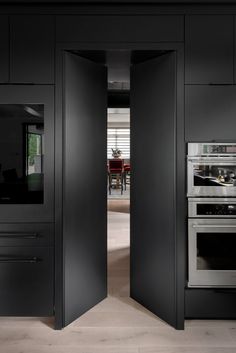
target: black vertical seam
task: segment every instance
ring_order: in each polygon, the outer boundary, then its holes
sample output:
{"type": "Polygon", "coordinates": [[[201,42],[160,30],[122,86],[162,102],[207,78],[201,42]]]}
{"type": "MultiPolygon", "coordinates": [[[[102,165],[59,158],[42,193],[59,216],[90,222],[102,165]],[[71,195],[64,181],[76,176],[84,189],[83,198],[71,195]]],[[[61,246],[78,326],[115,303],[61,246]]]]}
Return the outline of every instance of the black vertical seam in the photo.
{"type": "Polygon", "coordinates": [[[186,67],[185,69],[186,63],[186,15],[184,15],[184,40],[183,57],[183,62],[184,60],[183,67],[183,100],[183,105],[184,103],[183,111],[184,129],[184,142],[186,142],[186,129],[185,112],[185,83],[186,85],[185,77],[186,67]]]}
{"type": "Polygon", "coordinates": [[[54,147],[53,152],[54,152],[53,156],[54,170],[54,203],[53,208],[54,228],[54,269],[53,267],[54,273],[54,289],[53,293],[54,301],[53,305],[54,315],[55,317],[55,315],[56,291],[56,261],[57,257],[56,256],[55,235],[56,210],[56,191],[57,193],[56,186],[56,182],[55,184],[56,177],[55,172],[56,174],[56,87],[55,83],[56,73],[56,17],[54,14],[53,19],[53,26],[54,32],[53,39],[54,37],[53,50],[53,94],[54,112],[53,120],[54,118],[54,123],[53,127],[54,131],[54,137],[53,135],[54,141],[54,147]]]}
{"type": "Polygon", "coordinates": [[[235,84],[235,15],[233,15],[233,44],[232,42],[233,48],[233,84],[235,84]]]}
{"type": "Polygon", "coordinates": [[[8,73],[7,82],[10,83],[10,79],[11,65],[11,29],[10,16],[8,16],[8,73]]]}

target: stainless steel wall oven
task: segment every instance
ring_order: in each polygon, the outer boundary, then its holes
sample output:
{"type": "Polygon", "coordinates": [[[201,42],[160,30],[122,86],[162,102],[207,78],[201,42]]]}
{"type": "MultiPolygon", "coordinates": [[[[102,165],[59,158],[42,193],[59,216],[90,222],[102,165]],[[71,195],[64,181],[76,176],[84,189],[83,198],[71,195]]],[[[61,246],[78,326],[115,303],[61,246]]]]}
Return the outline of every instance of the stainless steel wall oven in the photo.
{"type": "Polygon", "coordinates": [[[188,183],[187,188],[188,206],[188,287],[226,287],[230,288],[236,286],[236,143],[188,143],[187,170],[187,177],[188,183]]]}
{"type": "Polygon", "coordinates": [[[189,202],[188,237],[188,256],[189,278],[188,286],[192,287],[236,287],[236,199],[226,199],[200,198],[196,199],[192,198],[189,202]]]}

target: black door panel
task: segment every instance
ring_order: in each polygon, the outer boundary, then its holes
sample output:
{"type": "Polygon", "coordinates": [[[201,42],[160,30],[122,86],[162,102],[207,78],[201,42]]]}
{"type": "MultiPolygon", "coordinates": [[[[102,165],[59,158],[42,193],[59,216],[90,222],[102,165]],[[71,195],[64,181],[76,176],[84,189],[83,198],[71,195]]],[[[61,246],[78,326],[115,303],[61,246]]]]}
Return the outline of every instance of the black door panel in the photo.
{"type": "Polygon", "coordinates": [[[107,109],[107,76],[105,68],[73,54],[65,53],[65,69],[64,73],[65,81],[64,95],[65,99],[64,142],[64,170],[63,207],[64,211],[63,226],[64,252],[64,325],[68,324],[103,299],[107,293],[107,271],[106,198],[106,131],[107,109]]]}
{"type": "Polygon", "coordinates": [[[132,168],[131,191],[131,296],[158,316],[173,326],[177,327],[177,320],[176,307],[177,307],[175,266],[176,260],[175,248],[176,244],[175,211],[175,125],[176,74],[175,69],[176,62],[174,53],[169,53],[159,57],[133,66],[131,77],[131,164],[132,168]]]}

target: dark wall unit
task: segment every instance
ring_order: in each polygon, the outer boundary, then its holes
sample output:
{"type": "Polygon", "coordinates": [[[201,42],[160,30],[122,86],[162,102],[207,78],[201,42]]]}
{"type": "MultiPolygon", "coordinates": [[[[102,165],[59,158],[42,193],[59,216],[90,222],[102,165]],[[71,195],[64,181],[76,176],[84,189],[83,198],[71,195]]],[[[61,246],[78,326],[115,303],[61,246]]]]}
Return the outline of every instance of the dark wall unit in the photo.
{"type": "Polygon", "coordinates": [[[185,86],[185,137],[186,141],[201,141],[224,140],[235,140],[236,120],[236,86],[216,86],[199,85],[195,86],[185,86]]]}
{"type": "Polygon", "coordinates": [[[190,16],[186,16],[185,29],[185,83],[190,84],[226,83],[233,83],[234,51],[234,20],[233,16],[225,15],[192,15],[190,16]]]}
{"type": "Polygon", "coordinates": [[[1,283],[0,294],[0,315],[15,316],[48,316],[53,315],[54,299],[54,281],[53,277],[54,273],[54,237],[53,226],[45,224],[0,224],[0,279],[1,283]]]}
{"type": "Polygon", "coordinates": [[[186,289],[185,300],[185,317],[191,319],[191,318],[198,319],[236,319],[236,308],[235,304],[236,300],[236,293],[234,289],[223,289],[225,288],[217,289],[206,289],[197,288],[193,289],[186,289]]]}
{"type": "Polygon", "coordinates": [[[17,15],[10,17],[10,28],[11,44],[10,53],[11,57],[10,80],[14,83],[54,83],[54,17],[45,15],[17,15]]]}
{"type": "Polygon", "coordinates": [[[169,42],[167,41],[178,42],[184,40],[184,23],[183,16],[168,16],[162,15],[164,16],[58,16],[56,22],[56,37],[58,42],[71,41],[94,42],[98,41],[127,42],[169,42]]]}
{"type": "Polygon", "coordinates": [[[3,83],[8,82],[9,78],[9,20],[8,16],[5,16],[1,15],[0,18],[0,83],[3,83]]]}
{"type": "Polygon", "coordinates": [[[78,50],[152,50],[156,46],[162,51],[174,51],[159,57],[160,63],[167,54],[170,70],[164,64],[155,81],[153,71],[146,68],[150,82],[151,99],[143,83],[147,76],[142,69],[147,63],[138,64],[140,79],[135,78],[137,106],[133,111],[139,120],[134,121],[133,145],[134,163],[133,176],[137,177],[132,190],[134,217],[132,221],[133,236],[132,283],[132,295],[175,327],[183,328],[185,296],[185,316],[189,318],[235,318],[235,294],[233,290],[193,289],[185,288],[183,284],[187,237],[185,226],[185,180],[179,169],[184,173],[185,141],[236,140],[236,74],[235,47],[236,29],[235,22],[236,6],[167,6],[127,4],[118,6],[119,0],[107,5],[94,4],[77,6],[56,5],[56,0],[52,0],[50,6],[1,6],[0,27],[0,281],[0,315],[55,315],[56,327],[62,328],[106,295],[106,221],[105,217],[106,191],[105,104],[107,85],[94,82],[90,64],[86,61],[84,67],[76,65],[83,60],[63,51],[78,50]],[[28,148],[25,137],[42,128],[42,121],[34,122],[43,110],[45,154],[39,153],[44,172],[31,179],[32,161],[26,158],[28,148]],[[144,168],[139,169],[147,156],[139,140],[144,141],[151,151],[144,168]],[[37,194],[24,182],[31,178],[30,185],[44,185],[37,194]],[[149,170],[150,193],[143,193],[143,179],[145,184],[149,170]],[[56,266],[54,275],[54,226],[56,226],[56,266]],[[56,90],[56,123],[54,127],[54,90],[56,90]],[[184,63],[183,50],[185,40],[185,97],[184,92],[184,63]],[[30,116],[18,118],[21,109],[30,116]],[[13,117],[8,111],[11,105],[15,105],[13,117]],[[58,158],[54,160],[54,141],[58,158]],[[56,206],[54,198],[55,179],[56,183],[56,206]],[[185,98],[185,130],[183,116],[185,98]],[[90,142],[92,130],[96,137],[90,142]],[[176,69],[181,61],[181,73],[176,69]],[[159,198],[152,199],[154,191],[159,198]],[[157,145],[161,154],[156,156],[157,145]],[[93,119],[101,111],[99,119],[93,119]],[[54,279],[57,289],[54,294],[54,279]],[[56,66],[57,77],[53,77],[56,66]],[[57,58],[54,54],[56,44],[57,58]],[[76,92],[80,92],[81,101],[76,92]],[[153,111],[145,115],[148,109],[153,111]],[[144,285],[140,287],[140,278],[144,285]]]}

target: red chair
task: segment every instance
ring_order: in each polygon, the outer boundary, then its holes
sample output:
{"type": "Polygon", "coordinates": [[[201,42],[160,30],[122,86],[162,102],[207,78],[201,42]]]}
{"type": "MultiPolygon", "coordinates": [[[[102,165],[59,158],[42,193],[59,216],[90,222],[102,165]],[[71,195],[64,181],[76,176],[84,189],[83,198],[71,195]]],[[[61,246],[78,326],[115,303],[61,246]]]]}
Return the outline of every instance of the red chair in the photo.
{"type": "Polygon", "coordinates": [[[116,181],[116,185],[122,186],[121,187],[121,194],[123,194],[124,175],[124,163],[123,159],[120,159],[116,158],[118,159],[113,159],[109,160],[108,167],[108,171],[109,189],[109,194],[111,194],[111,189],[113,184],[112,181],[115,176],[116,181]]]}
{"type": "Polygon", "coordinates": [[[130,164],[124,164],[124,181],[125,191],[126,189],[126,185],[128,184],[127,181],[127,175],[130,174],[131,169],[130,164]]]}

